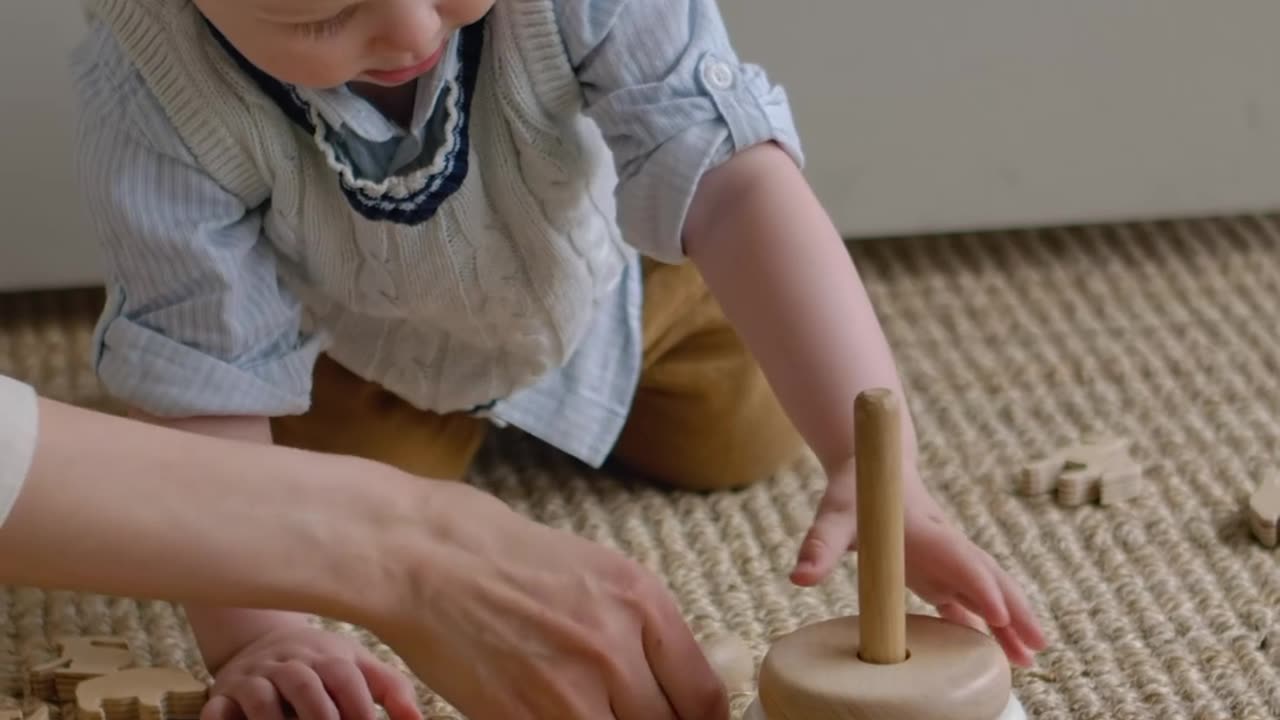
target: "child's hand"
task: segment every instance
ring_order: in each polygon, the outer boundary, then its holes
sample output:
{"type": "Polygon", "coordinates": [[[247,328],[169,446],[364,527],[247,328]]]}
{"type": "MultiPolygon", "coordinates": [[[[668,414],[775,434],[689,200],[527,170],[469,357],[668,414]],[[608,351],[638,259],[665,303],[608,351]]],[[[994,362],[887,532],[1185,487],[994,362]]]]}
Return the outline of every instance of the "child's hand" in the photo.
{"type": "Polygon", "coordinates": [[[246,647],[219,669],[200,720],[283,720],[288,716],[302,720],[375,720],[375,702],[385,709],[390,720],[422,720],[411,678],[378,660],[372,653],[353,639],[308,626],[284,628],[268,633],[246,647]]]}
{"type": "MultiPolygon", "coordinates": [[[[1014,580],[1005,573],[991,557],[946,520],[943,513],[913,471],[907,476],[904,492],[906,585],[925,601],[934,605],[943,618],[980,629],[987,624],[1012,662],[1026,666],[1032,664],[1034,652],[1044,649],[1045,639],[1027,602],[1014,580]]],[[[833,473],[814,522],[802,545],[791,580],[800,585],[814,585],[827,577],[846,550],[856,550],[856,484],[853,461],[833,473]]]]}

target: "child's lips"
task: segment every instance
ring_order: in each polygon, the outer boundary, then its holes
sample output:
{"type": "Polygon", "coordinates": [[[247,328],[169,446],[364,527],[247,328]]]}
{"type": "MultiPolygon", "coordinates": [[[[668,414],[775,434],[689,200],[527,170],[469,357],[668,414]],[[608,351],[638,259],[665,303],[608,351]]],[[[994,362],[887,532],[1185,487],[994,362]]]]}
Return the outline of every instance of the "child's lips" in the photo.
{"type": "Polygon", "coordinates": [[[381,84],[396,85],[409,81],[427,72],[438,63],[444,52],[445,44],[442,44],[432,55],[417,64],[393,70],[381,71],[370,70],[363,73],[367,78],[381,84]]]}

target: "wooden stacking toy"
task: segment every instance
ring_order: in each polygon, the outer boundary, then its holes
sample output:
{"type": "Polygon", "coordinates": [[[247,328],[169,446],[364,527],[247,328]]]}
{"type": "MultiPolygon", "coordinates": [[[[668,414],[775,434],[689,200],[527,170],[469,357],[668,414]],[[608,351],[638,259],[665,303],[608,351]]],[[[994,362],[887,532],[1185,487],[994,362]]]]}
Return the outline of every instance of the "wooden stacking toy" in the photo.
{"type": "Polygon", "coordinates": [[[971,628],[933,617],[905,613],[904,511],[902,489],[901,409],[895,396],[887,389],[873,389],[858,395],[854,407],[857,481],[859,615],[814,623],[776,640],[765,656],[757,680],[757,697],[746,713],[745,720],[1025,720],[1026,714],[1012,691],[1010,665],[998,644],[990,637],[971,628]]]}

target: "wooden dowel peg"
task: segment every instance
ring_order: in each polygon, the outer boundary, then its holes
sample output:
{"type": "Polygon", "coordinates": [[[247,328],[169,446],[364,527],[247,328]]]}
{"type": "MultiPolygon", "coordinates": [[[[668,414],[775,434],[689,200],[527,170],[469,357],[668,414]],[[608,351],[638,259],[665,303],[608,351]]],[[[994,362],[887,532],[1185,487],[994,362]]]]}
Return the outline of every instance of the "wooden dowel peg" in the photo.
{"type": "Polygon", "coordinates": [[[858,552],[858,584],[861,646],[858,654],[865,662],[881,664],[901,663],[907,659],[906,632],[904,532],[901,411],[896,397],[887,389],[873,389],[860,394],[855,401],[855,439],[857,486],[858,552]]]}

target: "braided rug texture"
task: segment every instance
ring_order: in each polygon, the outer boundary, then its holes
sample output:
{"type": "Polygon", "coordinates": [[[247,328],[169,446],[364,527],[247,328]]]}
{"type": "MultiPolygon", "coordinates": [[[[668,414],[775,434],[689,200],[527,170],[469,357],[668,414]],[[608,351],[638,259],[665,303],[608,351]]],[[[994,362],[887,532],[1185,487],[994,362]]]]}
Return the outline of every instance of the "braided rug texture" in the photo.
{"type": "MultiPolygon", "coordinates": [[[[1280,218],[1243,218],[860,242],[851,246],[899,359],[920,435],[923,474],[949,514],[1024,584],[1052,642],[1033,670],[1014,670],[1015,690],[1032,719],[1249,719],[1280,718],[1280,557],[1252,541],[1242,512],[1249,493],[1280,461],[1280,337],[1276,333],[1280,291],[1280,218]],[[1143,496],[1118,506],[1062,508],[1051,499],[1019,498],[1010,489],[1019,464],[1096,431],[1127,435],[1145,469],[1143,496]]],[[[822,588],[792,588],[785,578],[823,486],[812,457],[749,490],[706,497],[663,492],[606,472],[593,472],[513,433],[502,433],[482,454],[472,479],[531,517],[619,549],[663,575],[699,637],[728,630],[747,640],[760,658],[776,636],[817,620],[857,612],[855,561],[851,557],[822,588]]],[[[203,673],[180,610],[160,602],[11,588],[0,591],[0,655],[46,658],[49,638],[60,633],[116,633],[130,638],[145,662],[183,665],[203,673]]],[[[90,406],[108,408],[86,363],[98,292],[0,296],[0,370],[30,380],[48,395],[90,406]]],[[[423,705],[431,718],[456,717],[423,687],[423,705]]],[[[391,652],[357,628],[331,621],[330,626],[358,635],[388,659],[391,652]]],[[[734,698],[735,717],[751,698],[734,698]]]]}

